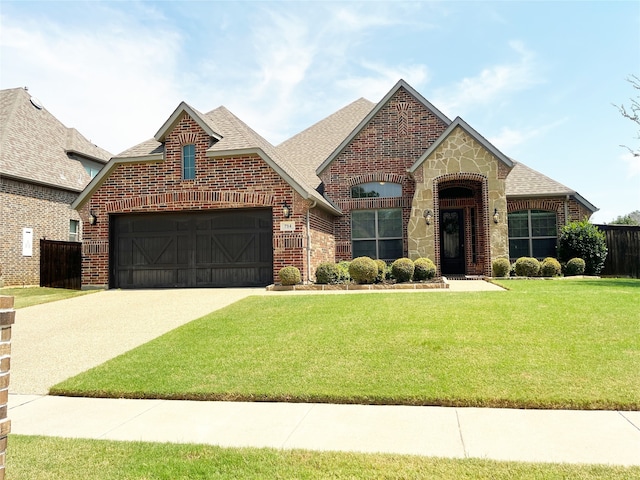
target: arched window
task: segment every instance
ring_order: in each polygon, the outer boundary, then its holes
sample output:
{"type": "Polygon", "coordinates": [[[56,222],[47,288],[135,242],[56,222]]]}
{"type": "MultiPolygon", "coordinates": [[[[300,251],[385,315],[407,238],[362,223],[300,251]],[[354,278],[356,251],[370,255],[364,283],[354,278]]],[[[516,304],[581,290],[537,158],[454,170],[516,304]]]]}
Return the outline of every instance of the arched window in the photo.
{"type": "Polygon", "coordinates": [[[557,221],[555,212],[539,210],[523,210],[508,214],[509,250],[509,254],[510,258],[515,259],[525,256],[541,259],[547,257],[556,257],[557,237],[557,221]]]}
{"type": "Polygon", "coordinates": [[[351,198],[357,199],[358,198],[383,198],[402,197],[402,189],[401,184],[385,182],[371,182],[353,186],[351,189],[351,198]]]}

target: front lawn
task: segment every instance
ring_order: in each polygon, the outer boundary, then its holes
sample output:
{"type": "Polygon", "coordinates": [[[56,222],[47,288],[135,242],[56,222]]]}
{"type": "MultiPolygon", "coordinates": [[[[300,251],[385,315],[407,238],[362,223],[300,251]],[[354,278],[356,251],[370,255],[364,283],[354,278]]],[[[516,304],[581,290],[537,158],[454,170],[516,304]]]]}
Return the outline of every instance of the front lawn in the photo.
{"type": "Polygon", "coordinates": [[[39,287],[8,287],[4,288],[0,288],[0,295],[14,296],[14,308],[18,309],[49,302],[61,300],[91,293],[98,291],[98,290],[83,291],[57,288],[39,287]]]}
{"type": "Polygon", "coordinates": [[[112,397],[351,403],[589,409],[640,409],[640,280],[604,279],[600,280],[504,281],[510,291],[465,293],[429,292],[251,297],[188,324],[104,364],[53,387],[51,394],[112,397]]]}
{"type": "Polygon", "coordinates": [[[70,439],[10,435],[8,443],[6,472],[8,480],[27,479],[33,480],[58,479],[72,480],[133,479],[322,479],[442,479],[495,479],[568,478],[585,480],[606,478],[614,480],[640,477],[640,468],[590,465],[538,464],[493,461],[473,459],[457,460],[395,455],[346,453],[244,448],[240,449],[229,449],[211,446],[70,439]]]}

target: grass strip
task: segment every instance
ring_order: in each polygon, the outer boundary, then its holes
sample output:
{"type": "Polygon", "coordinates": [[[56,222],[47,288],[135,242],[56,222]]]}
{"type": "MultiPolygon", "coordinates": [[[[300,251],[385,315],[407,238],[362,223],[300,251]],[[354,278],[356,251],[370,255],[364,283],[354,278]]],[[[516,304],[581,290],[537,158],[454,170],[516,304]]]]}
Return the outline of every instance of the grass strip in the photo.
{"type": "Polygon", "coordinates": [[[91,440],[9,435],[6,472],[8,480],[26,479],[35,480],[65,479],[70,480],[88,480],[114,478],[121,480],[136,479],[266,479],[425,479],[560,479],[568,478],[585,480],[606,478],[610,480],[640,478],[640,468],[608,466],[503,462],[474,459],[458,460],[396,455],[243,448],[239,449],[210,446],[91,440]]]}
{"type": "Polygon", "coordinates": [[[14,308],[18,309],[40,304],[71,298],[82,295],[96,292],[99,290],[91,290],[85,291],[43,287],[8,287],[4,288],[0,288],[0,295],[14,296],[14,308]]]}

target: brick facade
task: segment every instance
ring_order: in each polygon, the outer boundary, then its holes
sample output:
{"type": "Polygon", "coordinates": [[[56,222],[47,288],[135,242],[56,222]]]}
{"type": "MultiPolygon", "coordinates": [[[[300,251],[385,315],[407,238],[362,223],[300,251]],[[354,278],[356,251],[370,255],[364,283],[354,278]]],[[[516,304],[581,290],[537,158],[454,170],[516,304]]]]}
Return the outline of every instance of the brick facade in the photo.
{"type": "Polygon", "coordinates": [[[10,179],[2,177],[0,183],[0,285],[40,285],[40,262],[39,239],[69,241],[70,220],[80,220],[80,215],[69,206],[77,198],[78,193],[10,179]],[[23,228],[33,228],[33,256],[22,256],[22,242],[23,228]]]}
{"type": "Polygon", "coordinates": [[[406,174],[407,170],[443,132],[447,125],[405,89],[401,87],[396,93],[378,112],[320,175],[324,185],[324,192],[343,212],[345,216],[337,218],[335,224],[336,260],[351,260],[351,210],[361,209],[394,208],[402,208],[403,216],[403,252],[407,255],[407,226],[411,212],[411,204],[415,189],[415,181],[406,174]],[[365,199],[350,199],[351,186],[368,182],[388,182],[399,183],[402,187],[402,197],[382,199],[369,198],[365,199]]]}
{"type": "Polygon", "coordinates": [[[205,155],[211,144],[210,138],[192,118],[184,113],[176,125],[165,139],[165,161],[146,161],[119,164],[111,173],[82,208],[82,215],[85,220],[83,259],[83,285],[104,286],[109,285],[109,216],[115,214],[149,212],[170,212],[221,209],[272,207],[273,217],[274,280],[280,268],[290,265],[298,267],[304,278],[308,278],[306,255],[306,213],[310,205],[257,154],[250,154],[212,158],[205,155]],[[186,144],[195,144],[196,177],[192,180],[182,180],[182,147],[186,144]],[[294,232],[280,232],[280,221],[295,221],[296,228],[294,232]],[[285,202],[292,207],[291,218],[284,219],[281,205],[285,202]],[[96,214],[98,218],[96,225],[88,225],[89,212],[96,214]]]}

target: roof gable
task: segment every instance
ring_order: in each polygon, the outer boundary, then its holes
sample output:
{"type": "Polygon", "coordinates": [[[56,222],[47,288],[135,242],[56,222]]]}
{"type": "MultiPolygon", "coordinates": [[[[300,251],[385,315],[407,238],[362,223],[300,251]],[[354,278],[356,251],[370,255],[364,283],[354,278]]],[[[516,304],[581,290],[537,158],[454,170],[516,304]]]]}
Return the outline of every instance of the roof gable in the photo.
{"type": "Polygon", "coordinates": [[[208,135],[218,140],[219,140],[223,137],[215,131],[202,113],[193,108],[183,101],[178,106],[171,115],[154,136],[155,139],[159,142],[163,142],[169,132],[171,132],[182,116],[185,113],[191,117],[208,135]]]}
{"type": "Polygon", "coordinates": [[[427,100],[405,81],[401,79],[396,84],[356,127],[338,146],[320,166],[316,170],[316,174],[319,175],[328,167],[344,148],[348,146],[353,140],[366,126],[375,116],[396,94],[401,88],[405,90],[446,125],[450,124],[451,120],[427,100]]]}
{"type": "Polygon", "coordinates": [[[457,128],[461,128],[464,131],[500,161],[509,167],[513,167],[513,162],[474,129],[458,116],[449,125],[443,133],[408,170],[413,173],[423,162],[434,153],[437,149],[457,128]]]}
{"type": "Polygon", "coordinates": [[[82,190],[91,179],[82,162],[86,160],[102,166],[112,155],[93,144],[75,129],[66,127],[23,88],[0,90],[0,175],[21,180],[55,187],[78,192],[82,190]]]}

